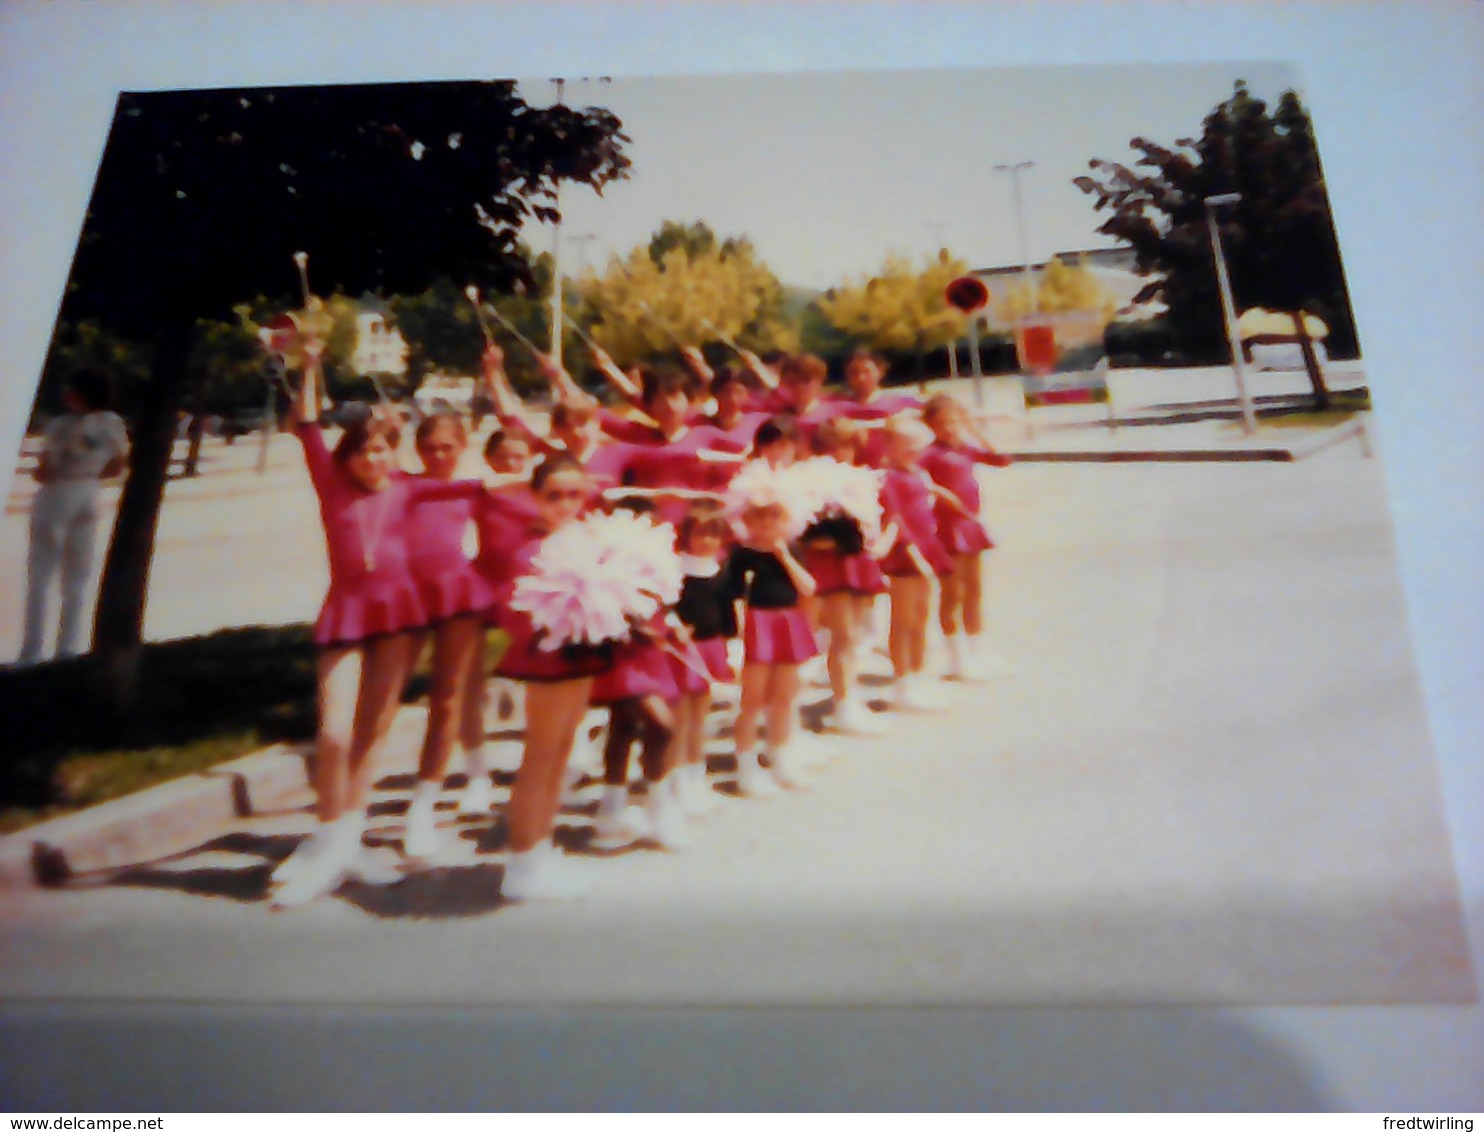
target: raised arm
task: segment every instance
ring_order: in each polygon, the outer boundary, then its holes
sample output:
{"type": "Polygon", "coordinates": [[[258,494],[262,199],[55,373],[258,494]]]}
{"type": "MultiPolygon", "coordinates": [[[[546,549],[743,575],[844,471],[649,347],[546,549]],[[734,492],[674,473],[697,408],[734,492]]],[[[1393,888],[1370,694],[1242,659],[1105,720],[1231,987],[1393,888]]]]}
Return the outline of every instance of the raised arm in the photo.
{"type": "Polygon", "coordinates": [[[776,390],[779,385],[779,376],[774,370],[765,364],[757,354],[749,350],[743,349],[738,352],[743,361],[764,387],[769,390],[776,390]]]}
{"type": "Polygon", "coordinates": [[[714,373],[699,348],[688,346],[680,349],[680,356],[687,366],[706,389],[710,388],[714,377],[714,373]]]}
{"type": "Polygon", "coordinates": [[[536,353],[535,359],[543,374],[552,385],[559,400],[571,403],[576,403],[593,400],[590,395],[583,391],[562,365],[559,359],[546,354],[536,353]]]}
{"type": "Polygon", "coordinates": [[[635,405],[642,405],[642,390],[613,360],[601,347],[593,346],[590,351],[595,366],[605,377],[624,399],[635,405]]]}

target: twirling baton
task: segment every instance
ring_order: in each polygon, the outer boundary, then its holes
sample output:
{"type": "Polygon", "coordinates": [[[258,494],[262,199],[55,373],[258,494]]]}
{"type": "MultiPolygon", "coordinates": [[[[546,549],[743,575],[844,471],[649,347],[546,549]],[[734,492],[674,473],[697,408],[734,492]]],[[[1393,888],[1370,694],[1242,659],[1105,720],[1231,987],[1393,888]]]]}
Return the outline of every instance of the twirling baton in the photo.
{"type": "Polygon", "coordinates": [[[602,350],[595,341],[573,320],[563,312],[562,318],[568,326],[576,333],[583,343],[593,350],[602,350]]]}
{"type": "Polygon", "coordinates": [[[496,344],[491,331],[485,318],[480,298],[480,292],[477,286],[470,284],[464,290],[464,294],[473,308],[477,322],[484,336],[487,346],[492,346],[496,344]]]}
{"type": "Polygon", "coordinates": [[[716,336],[721,342],[729,347],[741,357],[745,357],[745,353],[739,345],[731,338],[718,329],[715,325],[705,318],[700,319],[703,326],[716,336]]]}
{"type": "Polygon", "coordinates": [[[297,267],[300,278],[302,295],[306,312],[310,306],[311,294],[307,271],[308,254],[303,251],[296,251],[292,257],[297,267]]]}
{"type": "Polygon", "coordinates": [[[547,357],[547,355],[528,340],[508,319],[503,316],[493,304],[489,304],[485,308],[491,316],[518,341],[537,357],[547,357]]]}

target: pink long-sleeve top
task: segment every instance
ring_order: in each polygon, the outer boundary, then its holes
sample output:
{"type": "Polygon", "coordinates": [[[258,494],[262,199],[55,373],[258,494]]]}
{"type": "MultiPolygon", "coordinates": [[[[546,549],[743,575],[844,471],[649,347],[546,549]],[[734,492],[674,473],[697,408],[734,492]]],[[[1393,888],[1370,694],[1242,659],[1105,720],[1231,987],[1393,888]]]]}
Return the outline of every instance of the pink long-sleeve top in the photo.
{"type": "Polygon", "coordinates": [[[883,571],[890,575],[917,574],[905,550],[909,546],[915,546],[936,573],[951,572],[952,562],[938,535],[933,495],[927,474],[920,469],[909,470],[889,468],[885,473],[881,494],[884,524],[896,522],[898,530],[896,542],[881,563],[883,571]]]}
{"type": "Polygon", "coordinates": [[[369,491],[359,485],[327,450],[319,424],[306,422],[296,428],[319,503],[329,558],[330,587],[315,628],[316,644],[349,642],[426,624],[429,615],[412,572],[411,542],[417,506],[459,499],[473,499],[482,489],[477,481],[441,481],[395,475],[381,491],[369,491]]]}
{"type": "Polygon", "coordinates": [[[920,464],[934,482],[948,489],[975,515],[979,512],[981,503],[980,488],[973,469],[979,464],[1000,467],[1008,466],[1012,460],[988,448],[969,445],[950,445],[939,441],[933,443],[922,456],[920,464]]]}

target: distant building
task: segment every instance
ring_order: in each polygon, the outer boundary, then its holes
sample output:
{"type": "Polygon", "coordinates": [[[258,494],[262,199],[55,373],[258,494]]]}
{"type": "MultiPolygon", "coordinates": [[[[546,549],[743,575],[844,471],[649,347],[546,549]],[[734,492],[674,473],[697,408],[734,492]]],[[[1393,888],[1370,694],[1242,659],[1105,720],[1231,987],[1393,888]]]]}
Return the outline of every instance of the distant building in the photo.
{"type": "Polygon", "coordinates": [[[406,342],[396,329],[388,325],[384,312],[374,309],[363,309],[357,316],[357,344],[351,360],[353,369],[360,374],[386,374],[400,376],[406,372],[408,349],[406,342]]]}

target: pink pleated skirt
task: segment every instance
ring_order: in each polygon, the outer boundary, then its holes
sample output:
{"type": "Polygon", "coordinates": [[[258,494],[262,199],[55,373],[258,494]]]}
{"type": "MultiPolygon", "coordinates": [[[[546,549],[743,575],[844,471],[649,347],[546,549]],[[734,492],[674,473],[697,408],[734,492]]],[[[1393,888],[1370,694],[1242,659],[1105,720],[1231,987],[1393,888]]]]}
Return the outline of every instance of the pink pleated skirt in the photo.
{"type": "MultiPolygon", "coordinates": [[[[897,543],[881,562],[881,571],[888,577],[916,577],[921,576],[907,550],[907,544],[899,539],[897,543]]],[[[919,549],[933,572],[939,576],[945,576],[953,573],[953,560],[938,538],[934,537],[918,543],[919,549]]]]}
{"type": "Polygon", "coordinates": [[[365,575],[350,583],[332,584],[314,625],[313,640],[318,647],[356,645],[375,636],[423,628],[428,622],[427,612],[417,587],[409,575],[400,572],[379,577],[374,574],[365,575]]]}
{"type": "Polygon", "coordinates": [[[599,676],[613,665],[612,650],[603,648],[560,649],[549,651],[539,647],[541,640],[527,615],[504,607],[497,610],[494,623],[509,635],[510,643],[495,669],[495,675],[519,681],[552,682],[599,676]]]}
{"type": "Polygon", "coordinates": [[[410,563],[413,576],[429,620],[435,621],[466,614],[486,614],[494,603],[494,590],[469,561],[461,557],[455,560],[430,560],[413,558],[410,563]]]}
{"type": "Polygon", "coordinates": [[[938,512],[938,536],[949,554],[957,555],[982,552],[993,548],[994,544],[985,527],[979,519],[954,511],[938,512]]]}
{"type": "Polygon", "coordinates": [[[682,650],[685,661],[675,656],[669,657],[673,678],[682,694],[698,694],[706,691],[711,683],[732,683],[737,680],[727,656],[727,639],[722,636],[694,642],[689,649],[682,650]],[[702,671],[708,675],[709,679],[702,678],[702,671]]]}
{"type": "Polygon", "coordinates": [[[672,657],[647,637],[615,647],[612,666],[594,681],[590,702],[596,705],[607,705],[623,699],[640,698],[653,695],[668,701],[678,698],[679,691],[672,669],[672,657]]]}
{"type": "Polygon", "coordinates": [[[813,630],[803,610],[797,607],[786,609],[761,610],[748,607],[743,632],[745,662],[749,663],[768,664],[799,664],[819,654],[813,630]]]}
{"type": "Polygon", "coordinates": [[[816,582],[816,596],[823,596],[834,593],[845,592],[866,596],[882,593],[887,589],[880,564],[866,552],[843,556],[832,550],[810,549],[805,552],[804,564],[816,582]]]}

